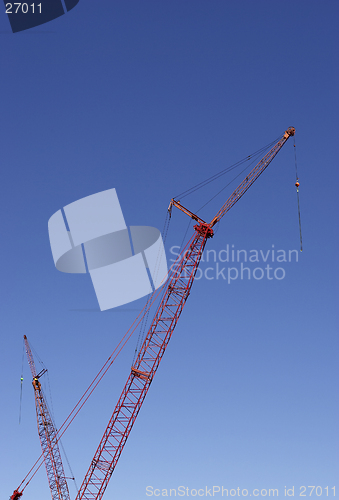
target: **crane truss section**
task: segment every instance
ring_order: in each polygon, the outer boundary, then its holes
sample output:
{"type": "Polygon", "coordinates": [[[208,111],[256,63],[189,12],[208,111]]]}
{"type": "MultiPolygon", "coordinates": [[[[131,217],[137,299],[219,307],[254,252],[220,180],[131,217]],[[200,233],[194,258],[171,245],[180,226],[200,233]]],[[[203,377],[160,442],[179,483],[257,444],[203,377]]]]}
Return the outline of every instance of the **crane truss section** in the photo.
{"type": "MultiPolygon", "coordinates": [[[[189,248],[180,259],[177,269],[170,279],[162,300],[130,373],[129,377],[79,491],[76,500],[101,500],[141,407],[189,294],[196,274],[207,239],[213,236],[213,227],[243,195],[267,167],[289,138],[295,134],[295,127],[290,127],[276,144],[254,168],[232,194],[209,224],[205,222],[173,199],[168,209],[175,205],[199,223],[194,226],[195,232],[189,243],[189,248]]],[[[58,490],[57,484],[65,484],[64,496],[52,493],[52,500],[70,500],[64,474],[59,450],[57,446],[57,436],[44,399],[39,380],[42,373],[36,375],[34,360],[25,335],[24,335],[27,355],[33,377],[39,432],[46,467],[51,489],[58,490]]],[[[11,496],[11,500],[17,500],[23,495],[17,488],[11,496]]]]}
{"type": "Polygon", "coordinates": [[[36,378],[33,382],[35,393],[36,410],[38,426],[38,431],[42,450],[51,493],[53,500],[70,500],[67,482],[66,480],[59,448],[57,442],[57,433],[47,407],[39,381],[36,378]]]}
{"type": "Polygon", "coordinates": [[[290,128],[286,130],[283,136],[273,148],[264,156],[232,194],[219,211],[211,222],[211,228],[224,216],[226,212],[230,210],[234,205],[245,193],[264,171],[268,166],[286,142],[291,135],[292,137],[295,133],[294,127],[290,127],[290,128]]]}
{"type": "Polygon", "coordinates": [[[32,383],[34,390],[39,439],[41,444],[52,500],[70,500],[68,487],[64,471],[60,451],[58,445],[57,432],[54,425],[47,405],[44,396],[39,378],[46,370],[37,375],[33,356],[26,337],[24,337],[26,352],[33,379],[32,383]]]}
{"type": "Polygon", "coordinates": [[[146,395],[190,292],[194,279],[207,239],[213,236],[213,232],[207,224],[200,224],[195,226],[195,233],[191,241],[189,248],[181,258],[168,285],[158,309],[140,350],[124,388],[79,491],[76,500],[98,500],[102,498],[146,395]]]}

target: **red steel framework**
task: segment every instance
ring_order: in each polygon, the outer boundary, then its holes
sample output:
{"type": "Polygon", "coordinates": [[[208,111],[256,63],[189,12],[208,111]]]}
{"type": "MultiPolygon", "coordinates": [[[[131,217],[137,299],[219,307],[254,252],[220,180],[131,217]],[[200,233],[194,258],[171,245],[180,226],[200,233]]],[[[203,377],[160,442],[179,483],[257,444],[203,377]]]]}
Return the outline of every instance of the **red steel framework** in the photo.
{"type": "Polygon", "coordinates": [[[146,395],[188,297],[208,238],[213,237],[213,227],[223,216],[243,195],[267,167],[285,143],[289,137],[294,135],[295,129],[290,127],[278,142],[254,168],[233,193],[209,224],[185,208],[176,200],[171,200],[169,211],[173,204],[199,223],[194,226],[195,231],[188,250],[181,258],[176,271],[168,284],[162,300],[140,350],[112,416],[109,422],[75,500],[98,500],[102,498],[146,395]]]}
{"type": "MultiPolygon", "coordinates": [[[[172,199],[169,208],[169,212],[174,205],[198,223],[194,227],[195,231],[189,243],[189,248],[180,259],[176,269],[169,281],[160,304],[133,366],[124,388],[77,495],[76,500],[100,500],[103,496],[116,465],[162,358],[190,292],[207,240],[213,236],[213,227],[225,214],[243,195],[268,166],[289,138],[295,134],[295,129],[291,127],[285,131],[283,136],[252,170],[231,195],[209,224],[195,214],[181,205],[179,201],[172,199]]],[[[64,475],[59,451],[57,455],[60,459],[57,463],[53,461],[58,439],[54,429],[51,434],[51,428],[52,420],[44,422],[42,415],[49,415],[47,407],[44,403],[40,384],[34,368],[33,383],[36,397],[39,434],[43,450],[47,473],[53,479],[52,483],[55,490],[62,479],[68,494],[67,484],[64,475]],[[44,431],[47,425],[49,432],[44,431]]],[[[12,495],[11,500],[17,500],[22,494],[17,488],[12,495]]],[[[65,499],[70,497],[52,496],[53,500],[65,499]]]]}
{"type": "Polygon", "coordinates": [[[199,262],[208,237],[212,237],[213,233],[206,224],[196,226],[196,231],[188,252],[182,259],[178,269],[168,284],[167,289],[137,357],[122,393],[86,475],[77,496],[77,499],[101,499],[125,444],[164,353],[191,289],[199,262]]]}
{"type": "MultiPolygon", "coordinates": [[[[33,379],[32,383],[34,390],[38,431],[40,441],[44,459],[50,489],[53,500],[70,500],[70,497],[63,467],[60,451],[58,445],[57,433],[47,406],[39,379],[46,371],[45,369],[37,374],[33,357],[26,335],[24,335],[25,348],[29,364],[33,379]]],[[[18,496],[13,498],[19,498],[18,496]]]]}

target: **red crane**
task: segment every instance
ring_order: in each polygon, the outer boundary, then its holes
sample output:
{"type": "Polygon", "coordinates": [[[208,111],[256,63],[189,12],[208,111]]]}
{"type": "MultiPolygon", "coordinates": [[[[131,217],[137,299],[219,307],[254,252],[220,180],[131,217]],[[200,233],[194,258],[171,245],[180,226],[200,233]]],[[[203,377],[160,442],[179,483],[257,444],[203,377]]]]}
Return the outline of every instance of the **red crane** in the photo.
{"type": "MultiPolygon", "coordinates": [[[[183,255],[170,279],[152,323],[143,343],[121,395],[78,493],[76,500],[101,500],[123,449],[169,341],[190,292],[207,240],[213,236],[213,227],[243,195],[267,167],[288,139],[295,134],[295,129],[290,127],[268,153],[252,170],[232,194],[209,224],[195,214],[181,205],[179,201],[172,199],[169,206],[169,213],[174,205],[195,220],[194,233],[187,246],[188,250],[183,255]]],[[[39,380],[44,371],[36,374],[33,357],[28,344],[26,336],[24,336],[27,354],[33,377],[39,433],[53,500],[70,499],[57,443],[59,438],[54,427],[45,402],[39,380]]],[[[18,500],[22,495],[18,488],[12,493],[11,500],[18,500]]],[[[30,472],[37,466],[38,460],[30,472]]]]}
{"type": "MultiPolygon", "coordinates": [[[[57,433],[47,406],[39,379],[48,370],[44,369],[37,375],[33,356],[26,335],[24,335],[25,348],[29,364],[33,379],[32,383],[34,390],[38,431],[42,450],[50,489],[53,500],[70,500],[70,497],[63,467],[60,451],[58,445],[57,433]]],[[[11,497],[11,500],[16,500],[23,494],[16,489],[11,497]]]]}
{"type": "Polygon", "coordinates": [[[176,270],[168,284],[161,302],[140,350],[112,416],[105,431],[75,500],[98,500],[102,498],[144,400],[158,367],[190,292],[207,240],[213,236],[213,228],[225,214],[243,195],[267,167],[288,139],[295,134],[295,129],[290,127],[276,144],[254,168],[232,194],[209,224],[181,205],[179,201],[172,199],[169,208],[169,212],[174,205],[198,223],[194,227],[195,231],[190,241],[189,247],[179,262],[176,270]]]}

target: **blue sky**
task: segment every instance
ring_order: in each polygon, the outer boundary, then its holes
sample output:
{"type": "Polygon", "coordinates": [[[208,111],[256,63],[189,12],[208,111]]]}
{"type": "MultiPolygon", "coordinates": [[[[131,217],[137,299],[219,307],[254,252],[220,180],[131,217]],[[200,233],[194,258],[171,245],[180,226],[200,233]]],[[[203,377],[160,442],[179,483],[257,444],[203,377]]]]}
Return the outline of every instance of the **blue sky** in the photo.
{"type": "MultiPolygon", "coordinates": [[[[338,487],[338,322],[337,313],[338,197],[337,138],[338,132],[337,1],[292,1],[163,1],[93,2],[81,0],[73,10],[53,22],[13,35],[5,12],[0,13],[1,68],[2,258],[2,305],[1,348],[2,384],[0,497],[7,498],[24,477],[40,453],[29,370],[25,359],[21,425],[18,424],[23,334],[27,336],[49,370],[54,416],[60,425],[135,318],[146,299],[101,314],[89,276],[60,274],[54,267],[46,226],[50,216],[66,204],[105,189],[116,188],[127,225],[149,225],[162,229],[170,198],[275,140],[288,126],[295,126],[304,250],[297,261],[283,263],[284,279],[197,280],[104,497],[131,500],[147,499],[146,487],[163,488],[222,486],[226,488],[279,488],[279,496],[284,496],[284,487],[295,487],[295,497],[303,485],[338,487]]],[[[208,248],[217,252],[228,247],[243,250],[299,249],[293,142],[291,138],[258,181],[224,218],[208,248]]],[[[79,486],[128,376],[137,340],[134,336],[62,441],[79,486]]],[[[171,247],[182,243],[188,222],[186,216],[177,211],[173,215],[166,244],[168,258],[172,258],[171,247]]],[[[41,469],[24,492],[25,500],[50,497],[45,471],[41,469]]],[[[185,205],[195,212],[223,186],[223,181],[185,198],[185,205]]],[[[237,185],[236,181],[198,215],[210,220],[237,185]]],[[[74,485],[70,483],[71,497],[75,497],[74,485]]]]}

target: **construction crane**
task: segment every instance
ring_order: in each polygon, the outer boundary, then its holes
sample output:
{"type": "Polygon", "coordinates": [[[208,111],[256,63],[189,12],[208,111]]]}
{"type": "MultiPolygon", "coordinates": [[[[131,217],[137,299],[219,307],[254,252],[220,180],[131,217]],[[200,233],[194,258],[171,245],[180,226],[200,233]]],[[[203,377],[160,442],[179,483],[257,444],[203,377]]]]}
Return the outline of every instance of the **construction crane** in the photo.
{"type": "Polygon", "coordinates": [[[189,248],[180,259],[175,272],[170,279],[160,304],[133,366],[121,395],[107,426],[77,495],[76,500],[100,500],[103,496],[150,386],[190,292],[207,240],[214,236],[213,228],[225,214],[244,194],[267,167],[289,138],[295,134],[295,129],[291,126],[268,153],[260,161],[232,194],[209,224],[189,210],[182,206],[179,201],[172,199],[168,209],[170,214],[174,205],[198,223],[194,227],[195,231],[189,243],[189,248]]]}
{"type": "MultiPolygon", "coordinates": [[[[38,431],[46,469],[50,489],[53,500],[70,500],[70,497],[64,471],[60,452],[58,444],[57,431],[55,427],[46,403],[39,378],[48,370],[44,369],[37,373],[32,352],[29,345],[26,335],[24,335],[24,341],[26,353],[31,372],[33,378],[32,383],[34,390],[38,431]]],[[[23,494],[16,489],[11,497],[11,500],[17,500],[23,494]]]]}
{"type": "MultiPolygon", "coordinates": [[[[121,395],[77,495],[76,500],[100,500],[103,496],[116,465],[168,344],[190,292],[207,240],[214,235],[213,228],[225,214],[237,202],[264,171],[289,138],[295,134],[295,128],[289,127],[280,139],[252,170],[231,195],[209,224],[182,205],[179,200],[172,199],[168,208],[171,216],[173,205],[197,222],[194,228],[195,232],[187,244],[187,249],[183,254],[170,278],[157,311],[129,375],[121,395]]],[[[57,443],[60,438],[55,429],[43,396],[39,379],[45,372],[36,373],[33,357],[26,338],[24,335],[27,355],[33,377],[39,433],[45,463],[53,500],[69,500],[69,494],[57,443]]],[[[11,496],[11,500],[17,500],[23,495],[18,487],[11,496]]],[[[31,472],[39,462],[39,458],[31,472]]]]}

